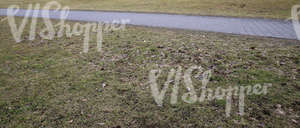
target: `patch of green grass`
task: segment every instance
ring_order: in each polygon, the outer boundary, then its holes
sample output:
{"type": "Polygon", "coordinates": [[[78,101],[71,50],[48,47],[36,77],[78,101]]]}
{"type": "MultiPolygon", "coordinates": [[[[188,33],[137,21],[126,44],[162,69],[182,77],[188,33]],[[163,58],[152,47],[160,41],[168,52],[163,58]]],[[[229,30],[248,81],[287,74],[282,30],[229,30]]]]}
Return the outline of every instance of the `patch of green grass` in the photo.
{"type": "MultiPolygon", "coordinates": [[[[272,18],[276,18],[285,19],[291,16],[290,11],[292,6],[300,3],[296,0],[233,0],[90,0],[86,1],[76,0],[56,0],[66,6],[73,8],[71,9],[92,10],[122,11],[146,12],[159,13],[172,13],[179,14],[202,15],[224,16],[245,17],[255,17],[272,18]]],[[[23,8],[27,8],[27,4],[39,3],[43,5],[49,1],[45,0],[29,0],[25,1],[21,0],[17,0],[11,1],[1,0],[0,8],[6,8],[10,5],[19,5],[23,8]]]]}
{"type": "MultiPolygon", "coordinates": [[[[25,40],[17,44],[13,39],[9,27],[6,22],[1,22],[0,47],[0,127],[130,127],[199,127],[203,126],[210,127],[274,127],[283,126],[298,127],[294,120],[299,121],[299,105],[300,101],[299,88],[299,52],[300,48],[299,41],[236,35],[170,29],[129,26],[123,31],[104,32],[103,52],[96,52],[94,38],[90,43],[91,47],[89,53],[82,53],[82,36],[68,38],[64,37],[41,41],[38,37],[35,41],[25,40]],[[266,95],[250,95],[245,98],[245,114],[242,118],[238,114],[237,98],[233,100],[231,117],[225,118],[225,100],[206,101],[201,103],[187,104],[181,100],[181,96],[187,91],[182,80],[179,86],[178,104],[170,105],[171,84],[166,94],[162,108],[157,106],[151,94],[148,76],[150,70],[162,68],[163,72],[158,80],[160,86],[167,80],[168,70],[182,66],[184,70],[193,65],[201,66],[206,70],[210,68],[214,71],[207,87],[214,89],[218,87],[226,88],[230,86],[253,85],[271,82],[272,86],[266,95]],[[282,105],[281,110],[286,113],[282,116],[276,112],[276,104],[282,105]]],[[[193,84],[198,96],[200,95],[201,80],[193,77],[193,84]]],[[[28,25],[22,38],[27,39],[29,27],[28,25]]],[[[40,23],[37,30],[41,30],[42,25],[40,23]]]]}

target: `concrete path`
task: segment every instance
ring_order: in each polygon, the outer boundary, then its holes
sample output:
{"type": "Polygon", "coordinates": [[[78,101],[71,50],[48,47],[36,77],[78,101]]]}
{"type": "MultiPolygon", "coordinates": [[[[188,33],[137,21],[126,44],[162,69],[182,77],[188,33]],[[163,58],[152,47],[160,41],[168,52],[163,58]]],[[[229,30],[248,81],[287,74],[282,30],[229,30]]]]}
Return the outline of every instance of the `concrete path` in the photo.
{"type": "MultiPolygon", "coordinates": [[[[241,18],[222,17],[206,16],[190,16],[182,15],[162,14],[140,13],[116,12],[87,11],[76,11],[74,10],[69,13],[67,20],[88,21],[94,22],[97,21],[109,21],[125,19],[129,19],[130,23],[128,24],[136,25],[156,27],[176,28],[181,29],[187,29],[205,31],[219,32],[236,34],[251,35],[268,37],[272,37],[290,39],[297,39],[297,37],[292,24],[290,21],[277,20],[265,19],[241,18]]],[[[60,19],[60,12],[50,11],[50,18],[56,19],[60,19]]],[[[0,16],[7,16],[7,9],[0,9],[0,16]]],[[[16,16],[24,16],[26,10],[20,9],[16,16]]],[[[37,16],[41,18],[41,15],[37,16]]]]}

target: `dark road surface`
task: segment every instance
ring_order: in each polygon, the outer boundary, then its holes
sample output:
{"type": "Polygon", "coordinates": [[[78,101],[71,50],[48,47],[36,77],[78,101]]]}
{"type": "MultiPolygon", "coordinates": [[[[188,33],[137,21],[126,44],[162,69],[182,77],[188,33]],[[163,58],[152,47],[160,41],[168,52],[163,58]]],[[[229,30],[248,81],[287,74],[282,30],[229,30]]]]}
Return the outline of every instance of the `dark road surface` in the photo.
{"type": "MultiPolygon", "coordinates": [[[[74,10],[69,13],[67,20],[86,21],[94,22],[101,21],[107,21],[109,22],[115,20],[128,19],[130,20],[129,24],[136,25],[156,27],[176,28],[181,29],[189,29],[194,30],[207,31],[227,33],[249,35],[271,37],[290,39],[297,39],[296,33],[295,33],[292,22],[288,21],[279,20],[263,19],[241,18],[224,17],[204,16],[194,16],[162,14],[140,13],[118,12],[112,12],[90,11],[78,11],[74,10]]],[[[60,12],[50,11],[50,18],[55,19],[60,19],[60,12]]],[[[0,16],[7,16],[7,9],[0,9],[0,16]]],[[[21,9],[20,9],[16,16],[24,16],[26,11],[21,9]]],[[[37,16],[41,18],[41,15],[37,16]]]]}

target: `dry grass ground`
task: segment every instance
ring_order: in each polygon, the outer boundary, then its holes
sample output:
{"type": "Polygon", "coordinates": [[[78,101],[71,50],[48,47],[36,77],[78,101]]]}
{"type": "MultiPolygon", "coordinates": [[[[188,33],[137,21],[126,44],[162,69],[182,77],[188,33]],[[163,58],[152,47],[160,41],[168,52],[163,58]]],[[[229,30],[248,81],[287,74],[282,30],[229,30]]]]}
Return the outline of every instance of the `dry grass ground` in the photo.
{"type": "MultiPolygon", "coordinates": [[[[256,17],[273,18],[277,18],[284,19],[290,17],[290,11],[292,6],[296,4],[300,4],[298,0],[85,0],[87,1],[79,0],[56,0],[66,6],[70,6],[72,9],[95,10],[125,11],[147,12],[164,13],[189,14],[194,15],[234,16],[235,17],[256,17]]],[[[27,5],[31,3],[39,3],[43,4],[50,1],[46,0],[9,0],[0,0],[0,8],[6,8],[10,5],[15,4],[22,6],[23,8],[27,8],[27,5]]]]}
{"type": "MultiPolygon", "coordinates": [[[[198,127],[202,126],[213,127],[299,127],[300,105],[300,48],[299,41],[236,35],[157,28],[150,28],[130,26],[125,31],[110,31],[104,33],[103,53],[95,52],[95,44],[91,43],[90,51],[86,54],[82,54],[82,37],[62,38],[57,38],[53,40],[42,40],[38,38],[33,41],[28,41],[28,25],[23,36],[24,41],[16,43],[13,39],[6,21],[0,23],[0,127],[116,127],[198,127]],[[220,87],[253,85],[259,83],[273,83],[267,95],[256,95],[246,96],[245,114],[242,118],[238,115],[237,98],[233,102],[231,117],[225,118],[225,100],[208,101],[201,103],[188,104],[181,101],[175,105],[170,105],[170,89],[167,93],[163,107],[158,107],[152,97],[148,82],[148,74],[150,70],[160,68],[166,71],[160,79],[161,83],[167,76],[167,70],[180,65],[185,69],[192,65],[199,65],[206,69],[213,68],[213,74],[208,86],[212,88],[220,87]]],[[[199,96],[200,81],[193,78],[194,85],[199,96]]],[[[179,97],[187,91],[181,82],[179,97]]],[[[38,30],[43,26],[39,25],[38,30]]]]}

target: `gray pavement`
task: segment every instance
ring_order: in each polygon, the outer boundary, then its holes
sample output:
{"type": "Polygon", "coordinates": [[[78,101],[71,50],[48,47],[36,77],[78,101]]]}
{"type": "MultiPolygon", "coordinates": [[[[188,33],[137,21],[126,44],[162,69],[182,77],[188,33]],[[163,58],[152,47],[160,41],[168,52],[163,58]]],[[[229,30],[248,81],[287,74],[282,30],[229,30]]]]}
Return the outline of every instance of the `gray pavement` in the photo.
{"type": "MultiPolygon", "coordinates": [[[[112,12],[90,11],[81,11],[73,10],[68,14],[67,20],[86,21],[95,22],[102,21],[106,21],[110,22],[114,20],[128,19],[130,20],[129,24],[136,25],[156,27],[163,27],[170,28],[185,29],[217,32],[237,34],[270,37],[282,38],[289,39],[297,39],[297,37],[293,27],[292,22],[288,21],[268,19],[241,18],[226,17],[204,16],[190,16],[184,15],[162,14],[141,13],[117,12],[112,12]]],[[[56,12],[52,10],[50,13],[50,18],[56,19],[60,19],[60,12],[58,11],[56,12]]],[[[0,16],[7,16],[7,9],[0,9],[0,16]]],[[[20,9],[16,16],[24,16],[26,11],[21,9],[20,9]]],[[[41,15],[37,16],[41,18],[41,15]]]]}

